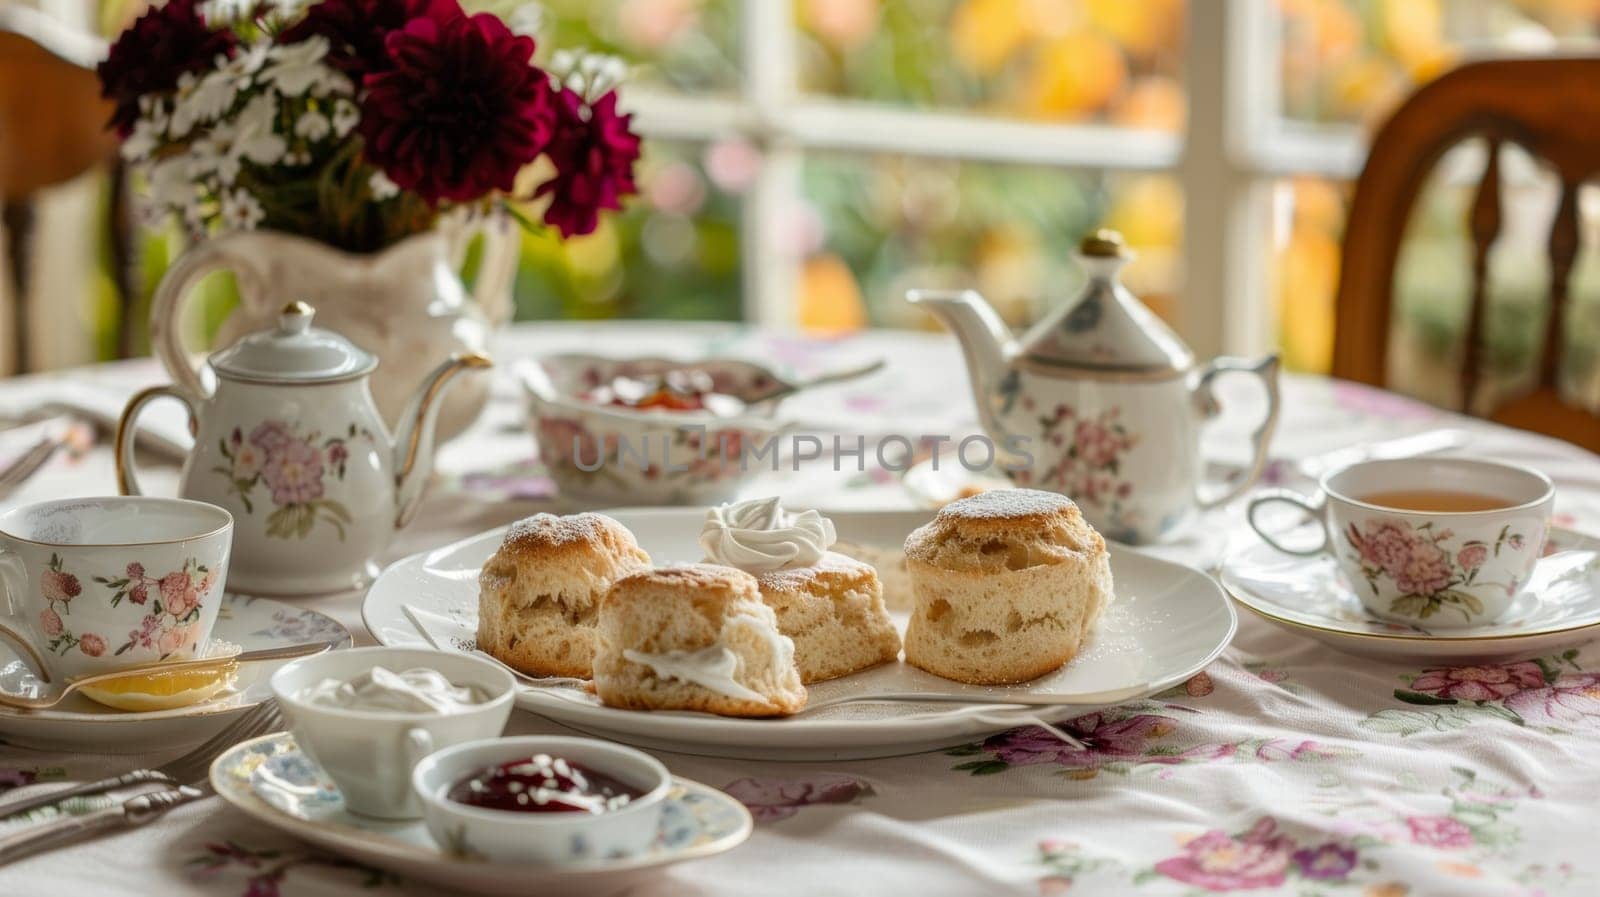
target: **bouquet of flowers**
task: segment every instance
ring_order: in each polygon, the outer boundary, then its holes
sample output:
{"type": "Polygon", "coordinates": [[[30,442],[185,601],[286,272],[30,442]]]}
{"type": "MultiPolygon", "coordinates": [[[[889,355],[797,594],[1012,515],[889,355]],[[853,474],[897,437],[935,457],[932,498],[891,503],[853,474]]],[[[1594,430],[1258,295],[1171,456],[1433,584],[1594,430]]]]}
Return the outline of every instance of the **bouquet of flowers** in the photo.
{"type": "Polygon", "coordinates": [[[295,0],[169,0],[143,14],[114,44],[98,71],[126,159],[146,176],[153,212],[176,215],[192,236],[262,227],[300,234],[349,251],[375,251],[426,229],[448,208],[488,209],[513,196],[519,171],[543,157],[554,173],[531,193],[547,201],[542,219],[565,236],[592,232],[602,209],[619,209],[621,198],[635,191],[633,171],[641,143],[617,108],[618,60],[564,51],[554,54],[546,70],[532,63],[535,41],[488,12],[469,16],[455,0],[322,0],[300,11],[295,0]]]}

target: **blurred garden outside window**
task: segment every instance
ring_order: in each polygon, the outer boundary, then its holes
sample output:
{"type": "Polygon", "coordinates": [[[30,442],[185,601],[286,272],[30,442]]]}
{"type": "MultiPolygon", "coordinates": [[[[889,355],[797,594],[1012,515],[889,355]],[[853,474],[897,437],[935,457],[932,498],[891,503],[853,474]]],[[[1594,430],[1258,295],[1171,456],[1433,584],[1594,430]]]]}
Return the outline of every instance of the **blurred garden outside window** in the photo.
{"type": "MultiPolygon", "coordinates": [[[[1332,341],[1332,301],[1349,183],[1361,167],[1366,133],[1415,87],[1470,54],[1524,50],[1591,52],[1600,18],[1598,0],[541,0],[544,43],[614,52],[635,68],[623,99],[647,139],[639,196],[591,236],[563,244],[546,234],[528,234],[516,294],[521,318],[706,317],[840,332],[865,325],[932,326],[902,300],[907,286],[975,286],[1019,325],[1073,293],[1081,280],[1069,254],[1081,234],[1098,225],[1120,228],[1140,257],[1127,273],[1130,287],[1176,325],[1201,355],[1283,348],[1292,367],[1325,371],[1332,341]]],[[[1465,227],[1449,213],[1475,175],[1470,147],[1449,163],[1415,215],[1407,258],[1454,263],[1465,227]]],[[[1401,314],[1419,323],[1419,345],[1438,348],[1459,333],[1460,297],[1449,284],[1420,278],[1422,294],[1400,293],[1401,314]]],[[[142,0],[19,0],[43,6],[90,3],[108,35],[124,24],[142,0]]],[[[1509,189],[1539,192],[1538,168],[1531,161],[1510,172],[1509,189]]],[[[464,0],[466,6],[509,13],[518,0],[464,0]]],[[[1587,227],[1577,295],[1594,265],[1587,227]]]]}

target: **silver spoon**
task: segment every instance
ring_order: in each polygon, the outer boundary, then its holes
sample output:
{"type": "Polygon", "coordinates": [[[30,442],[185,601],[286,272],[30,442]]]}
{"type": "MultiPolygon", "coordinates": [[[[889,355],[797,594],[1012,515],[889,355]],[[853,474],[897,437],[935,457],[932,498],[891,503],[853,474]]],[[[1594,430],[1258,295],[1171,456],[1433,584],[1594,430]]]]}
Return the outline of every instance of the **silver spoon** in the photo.
{"type": "Polygon", "coordinates": [[[262,661],[291,659],[319,653],[334,648],[334,642],[315,642],[288,646],[242,652],[238,654],[151,663],[96,675],[80,677],[61,684],[52,683],[32,677],[22,684],[22,691],[0,691],[0,705],[26,710],[43,710],[54,706],[82,688],[122,678],[156,672],[220,668],[230,663],[238,664],[262,661]]]}

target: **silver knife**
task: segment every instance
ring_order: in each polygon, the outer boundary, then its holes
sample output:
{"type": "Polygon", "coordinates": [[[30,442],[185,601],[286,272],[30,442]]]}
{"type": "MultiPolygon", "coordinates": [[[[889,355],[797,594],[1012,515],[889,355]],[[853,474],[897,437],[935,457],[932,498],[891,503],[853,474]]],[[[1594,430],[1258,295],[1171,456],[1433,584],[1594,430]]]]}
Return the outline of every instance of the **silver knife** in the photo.
{"type": "Polygon", "coordinates": [[[152,821],[171,808],[203,798],[210,793],[209,783],[199,787],[181,786],[168,790],[137,795],[115,805],[79,815],[66,815],[42,824],[27,826],[17,832],[0,836],[0,866],[26,857],[74,842],[85,836],[116,829],[136,827],[152,821]]]}

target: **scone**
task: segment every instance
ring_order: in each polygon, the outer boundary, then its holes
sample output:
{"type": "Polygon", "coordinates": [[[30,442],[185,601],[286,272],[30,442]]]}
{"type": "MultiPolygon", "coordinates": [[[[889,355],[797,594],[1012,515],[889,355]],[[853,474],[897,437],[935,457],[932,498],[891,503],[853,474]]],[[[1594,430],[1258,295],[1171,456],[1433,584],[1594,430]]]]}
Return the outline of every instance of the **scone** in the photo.
{"type": "Polygon", "coordinates": [[[495,555],[481,570],[477,646],[518,671],[534,676],[591,677],[594,656],[596,615],[600,602],[615,579],[649,565],[650,559],[626,528],[609,517],[591,513],[563,516],[541,513],[512,525],[495,555]]]}
{"type": "Polygon", "coordinates": [[[593,666],[595,688],[602,702],[619,708],[690,710],[745,717],[785,716],[804,707],[807,695],[794,661],[794,642],[780,633],[772,610],[762,603],[755,578],[737,569],[704,564],[688,564],[645,570],[617,579],[601,603],[597,624],[598,639],[593,666]]]}
{"type": "Polygon", "coordinates": [[[872,566],[830,550],[815,565],[761,572],[756,577],[763,602],[774,611],[780,631],[794,641],[796,664],[805,685],[830,679],[898,659],[901,645],[899,634],[885,607],[878,575],[872,566]]]}
{"type": "Polygon", "coordinates": [[[916,603],[904,643],[907,662],[942,677],[975,684],[1002,684],[1028,681],[1058,668],[1075,657],[1113,593],[1109,558],[1103,538],[1085,521],[1076,505],[1063,495],[1035,490],[1008,489],[990,491],[945,505],[931,522],[910,534],[904,547],[916,603]]]}
{"type": "Polygon", "coordinates": [[[879,577],[884,603],[889,610],[910,610],[914,603],[903,550],[840,540],[833,545],[832,550],[872,566],[879,577]]]}

